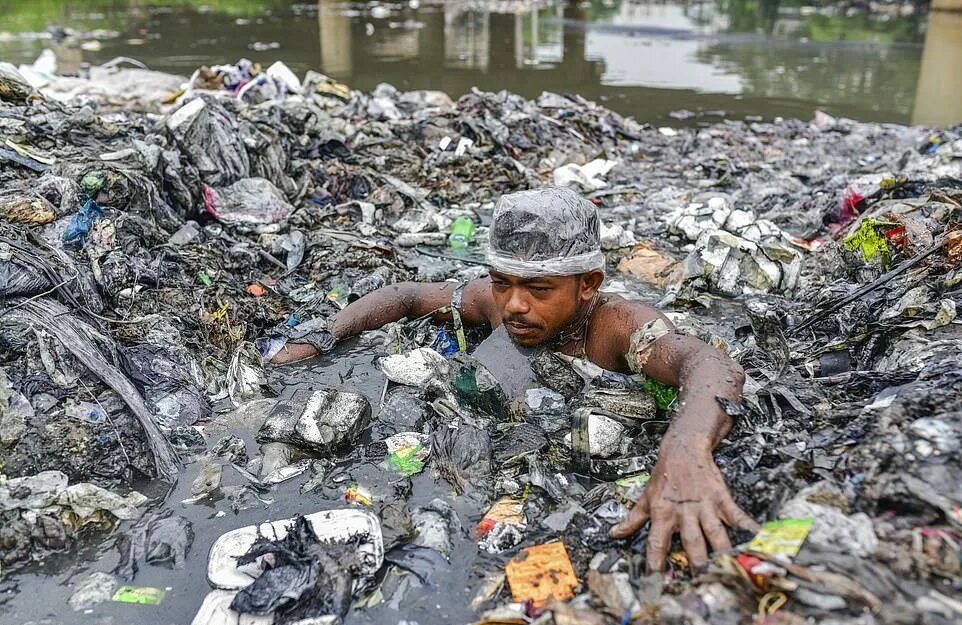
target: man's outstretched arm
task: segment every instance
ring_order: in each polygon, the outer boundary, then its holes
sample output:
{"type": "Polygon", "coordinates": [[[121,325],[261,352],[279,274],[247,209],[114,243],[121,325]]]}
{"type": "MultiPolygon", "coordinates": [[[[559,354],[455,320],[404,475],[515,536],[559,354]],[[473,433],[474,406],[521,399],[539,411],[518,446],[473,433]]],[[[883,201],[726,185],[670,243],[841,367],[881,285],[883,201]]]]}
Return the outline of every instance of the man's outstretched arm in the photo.
{"type": "MultiPolygon", "coordinates": [[[[383,287],[368,294],[347,306],[332,319],[328,328],[335,340],[339,341],[405,318],[415,318],[430,314],[451,304],[453,294],[459,284],[450,282],[438,283],[425,283],[405,282],[383,287]]],[[[473,280],[465,286],[462,309],[462,319],[466,324],[475,325],[487,323],[486,313],[490,299],[490,286],[487,279],[473,280]]],[[[271,361],[280,364],[310,358],[318,354],[317,348],[307,343],[291,343],[284,347],[271,361]]],[[[450,319],[450,313],[436,314],[436,320],[450,319]]]]}
{"type": "Polygon", "coordinates": [[[613,537],[628,537],[650,519],[646,557],[648,571],[662,571],[673,534],[678,531],[692,567],[697,570],[708,566],[708,544],[717,552],[732,547],[725,526],[757,531],[758,524],[736,505],[713,458],[713,450],[734,425],[719,400],[739,403],[745,374],[740,366],[721,352],[692,337],[674,333],[666,322],[653,317],[648,306],[639,315],[639,329],[633,334],[628,354],[632,368],[658,380],[679,387],[679,396],[675,416],[661,443],[658,460],[643,494],[632,509],[627,520],[612,529],[613,537]]]}

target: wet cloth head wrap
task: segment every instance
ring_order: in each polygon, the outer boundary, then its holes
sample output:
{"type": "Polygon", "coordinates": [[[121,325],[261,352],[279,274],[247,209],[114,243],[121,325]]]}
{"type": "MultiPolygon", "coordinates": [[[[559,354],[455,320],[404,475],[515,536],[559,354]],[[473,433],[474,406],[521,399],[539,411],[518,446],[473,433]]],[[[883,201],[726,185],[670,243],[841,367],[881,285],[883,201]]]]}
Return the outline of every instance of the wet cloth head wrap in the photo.
{"type": "Polygon", "coordinates": [[[605,258],[600,246],[599,218],[595,206],[570,188],[547,187],[539,189],[517,192],[502,196],[496,206],[490,231],[486,261],[490,268],[509,275],[525,278],[575,275],[605,268],[605,258]]]}

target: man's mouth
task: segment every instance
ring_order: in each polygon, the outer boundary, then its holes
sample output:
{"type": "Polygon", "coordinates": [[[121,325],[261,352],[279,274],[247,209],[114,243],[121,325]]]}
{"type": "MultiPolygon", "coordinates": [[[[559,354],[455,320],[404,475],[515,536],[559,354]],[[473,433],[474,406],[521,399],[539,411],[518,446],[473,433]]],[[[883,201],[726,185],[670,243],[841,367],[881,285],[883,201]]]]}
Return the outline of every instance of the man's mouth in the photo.
{"type": "Polygon", "coordinates": [[[534,326],[513,321],[506,321],[505,324],[506,328],[513,334],[519,336],[526,336],[535,333],[538,329],[534,326]]]}

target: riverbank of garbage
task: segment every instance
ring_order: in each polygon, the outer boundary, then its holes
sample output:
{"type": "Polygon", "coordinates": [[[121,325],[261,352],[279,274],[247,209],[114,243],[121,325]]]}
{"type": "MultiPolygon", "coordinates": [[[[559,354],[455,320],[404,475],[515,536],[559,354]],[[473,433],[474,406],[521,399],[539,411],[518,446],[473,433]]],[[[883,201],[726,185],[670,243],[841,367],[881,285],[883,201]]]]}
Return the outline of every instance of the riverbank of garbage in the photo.
{"type": "MultiPolygon", "coordinates": [[[[273,573],[254,593],[211,597],[222,614],[234,609],[288,623],[330,610],[352,623],[385,606],[403,616],[425,598],[440,608],[417,622],[444,622],[449,579],[465,580],[455,596],[483,623],[827,622],[844,623],[951,623],[962,617],[962,491],[958,304],[962,293],[962,132],[859,123],[816,113],[813,121],[731,122],[689,129],[651,128],[573,95],[546,93],[533,102],[508,93],[400,92],[387,84],[363,94],[314,72],[299,78],[280,63],[265,69],[243,61],[178,78],[137,69],[96,68],[89,78],[64,78],[0,65],[0,468],[0,572],[10,582],[55,553],[117,538],[123,562],[73,589],[75,606],[94,613],[106,603],[165,601],[132,585],[147,567],[181,568],[207,554],[185,509],[208,504],[220,520],[250,509],[264,520],[347,506],[374,512],[384,565],[365,571],[343,547],[323,549],[323,526],[292,519],[296,540],[266,535],[249,557],[273,573]],[[599,205],[608,257],[608,290],[660,303],[680,327],[727,351],[749,374],[737,425],[716,454],[736,501],[760,521],[788,520],[730,554],[716,554],[709,572],[693,577],[677,544],[665,575],[643,576],[645,532],[628,542],[606,538],[643,487],[672,407],[672,390],[542,353],[522,404],[508,402],[493,372],[451,349],[452,334],[421,319],[369,335],[388,383],[374,399],[344,381],[284,397],[265,361],[290,341],[322,341],[326,318],[375,287],[404,280],[465,280],[485,274],[481,257],[493,203],[502,193],[551,184],[572,186],[599,205]],[[294,511],[271,504],[271,493],[297,480],[302,496],[294,511]],[[162,485],[179,479],[190,483],[190,499],[174,501],[162,485]],[[284,576],[297,576],[302,593],[275,593],[284,576]],[[255,423],[250,435],[231,429],[242,417],[255,423]],[[571,456],[590,457],[578,476],[571,456]]],[[[240,589],[213,582],[211,593],[240,589]]]]}

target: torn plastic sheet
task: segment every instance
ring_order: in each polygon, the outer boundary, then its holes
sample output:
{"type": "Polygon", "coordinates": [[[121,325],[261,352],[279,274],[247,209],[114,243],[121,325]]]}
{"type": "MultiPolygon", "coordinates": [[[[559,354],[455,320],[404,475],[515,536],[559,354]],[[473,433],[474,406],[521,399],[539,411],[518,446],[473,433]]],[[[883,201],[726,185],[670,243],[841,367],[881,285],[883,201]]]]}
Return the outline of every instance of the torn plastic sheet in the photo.
{"type": "Polygon", "coordinates": [[[116,349],[113,341],[85,322],[70,314],[69,310],[58,302],[44,298],[31,301],[25,301],[17,308],[10,310],[8,319],[18,317],[41,326],[52,335],[95,375],[116,392],[123,399],[143,428],[147,438],[158,474],[166,479],[176,475],[180,462],[169,442],[161,431],[154,416],[147,407],[142,396],[126,375],[109,362],[95,341],[113,353],[116,349]]]}
{"type": "Polygon", "coordinates": [[[512,276],[525,277],[572,275],[603,269],[605,265],[605,257],[601,250],[599,218],[595,206],[570,189],[550,187],[528,191],[522,191],[502,196],[495,209],[489,236],[489,248],[485,261],[494,269],[512,276]]]}

